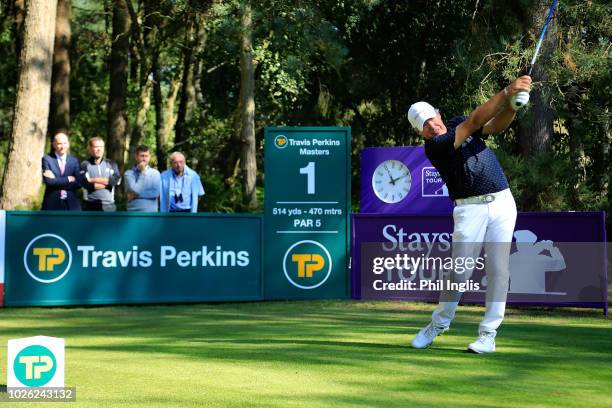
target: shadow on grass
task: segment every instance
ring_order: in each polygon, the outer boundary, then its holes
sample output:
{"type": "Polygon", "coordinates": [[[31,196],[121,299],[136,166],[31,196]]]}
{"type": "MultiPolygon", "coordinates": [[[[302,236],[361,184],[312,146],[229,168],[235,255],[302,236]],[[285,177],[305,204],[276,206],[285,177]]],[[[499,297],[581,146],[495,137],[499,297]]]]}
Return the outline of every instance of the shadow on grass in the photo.
{"type": "MultiPolygon", "coordinates": [[[[243,348],[250,354],[269,354],[270,359],[283,361],[283,350],[290,354],[297,348],[307,349],[305,355],[316,355],[319,351],[330,348],[336,353],[340,351],[365,353],[362,358],[375,360],[379,353],[406,353],[410,339],[429,320],[431,307],[420,310],[407,310],[404,303],[395,308],[388,303],[382,303],[378,309],[376,303],[347,305],[340,302],[276,302],[268,303],[201,305],[59,309],[29,309],[24,313],[13,313],[25,309],[14,309],[9,313],[3,312],[5,324],[3,335],[10,338],[44,334],[76,340],[80,337],[97,338],[101,346],[86,346],[93,349],[138,352],[174,353],[197,356],[220,349],[232,349],[234,358],[251,358],[239,352],[243,348]],[[32,326],[9,327],[13,318],[32,320],[32,326]],[[105,339],[114,339],[113,344],[106,344],[105,339]]],[[[561,311],[557,317],[548,310],[525,311],[513,309],[501,329],[498,341],[531,355],[538,350],[563,349],[567,352],[602,354],[610,362],[612,327],[605,319],[582,320],[582,317],[595,318],[591,311],[561,311]],[[535,322],[528,320],[541,316],[553,319],[535,322]]],[[[460,338],[464,342],[476,335],[477,324],[482,315],[483,308],[461,308],[451,332],[443,338],[460,338]]],[[[75,340],[68,347],[81,347],[75,340]]]]}
{"type": "MultiPolygon", "coordinates": [[[[512,309],[500,332],[496,354],[481,356],[465,353],[465,347],[474,337],[484,309],[476,307],[461,308],[450,332],[438,339],[430,349],[414,350],[409,347],[410,340],[419,328],[429,321],[433,306],[401,303],[374,303],[321,301],[130,307],[30,309],[1,310],[4,338],[14,338],[41,334],[66,338],[67,351],[105,353],[111,361],[122,358],[113,353],[160,359],[170,356],[169,365],[184,360],[196,363],[204,376],[208,366],[213,363],[237,367],[281,367],[314,372],[347,389],[355,390],[356,395],[313,392],[307,399],[301,395],[291,396],[305,405],[338,405],[389,406],[391,400],[395,405],[478,407],[495,406],[496,394],[503,401],[501,391],[520,383],[521,390],[510,390],[511,395],[529,393],[535,405],[543,390],[551,393],[550,401],[571,397],[571,382],[582,383],[589,382],[593,388],[606,394],[598,381],[612,383],[609,367],[612,362],[612,324],[595,311],[577,310],[532,310],[512,309]],[[558,390],[545,378],[548,374],[567,385],[558,390]]],[[[278,393],[266,399],[266,406],[286,406],[287,394],[278,393]]]]}

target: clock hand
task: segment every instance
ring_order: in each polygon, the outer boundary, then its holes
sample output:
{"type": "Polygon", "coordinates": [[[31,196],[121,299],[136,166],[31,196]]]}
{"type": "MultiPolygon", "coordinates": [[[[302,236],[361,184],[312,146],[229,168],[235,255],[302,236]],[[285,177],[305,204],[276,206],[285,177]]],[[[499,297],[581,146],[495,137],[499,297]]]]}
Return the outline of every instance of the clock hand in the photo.
{"type": "Polygon", "coordinates": [[[397,181],[403,178],[408,176],[410,174],[408,173],[405,174],[393,180],[393,184],[397,181]]]}
{"type": "Polygon", "coordinates": [[[395,183],[391,174],[386,164],[385,163],[384,167],[387,172],[389,176],[389,182],[391,185],[395,185],[395,183]]]}

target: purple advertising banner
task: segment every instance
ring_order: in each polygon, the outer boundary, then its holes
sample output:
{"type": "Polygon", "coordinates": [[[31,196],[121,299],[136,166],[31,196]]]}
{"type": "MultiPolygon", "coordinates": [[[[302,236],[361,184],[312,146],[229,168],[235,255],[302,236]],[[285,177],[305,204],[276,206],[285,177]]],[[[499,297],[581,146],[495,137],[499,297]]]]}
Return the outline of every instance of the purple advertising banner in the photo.
{"type": "Polygon", "coordinates": [[[361,172],[360,213],[399,214],[452,214],[453,203],[448,199],[448,190],[437,171],[426,157],[423,147],[411,146],[399,147],[374,147],[363,149],[361,156],[361,172]]]}
{"type": "MultiPolygon", "coordinates": [[[[607,254],[605,230],[605,212],[559,212],[555,213],[519,213],[509,257],[510,280],[508,302],[514,304],[557,306],[602,307],[607,314],[607,254]]],[[[451,260],[453,219],[451,215],[409,215],[353,214],[352,225],[352,267],[353,297],[365,299],[390,299],[434,302],[438,300],[439,289],[450,281],[448,266],[441,267],[443,260],[451,260]]],[[[476,265],[467,277],[463,299],[467,303],[484,303],[487,282],[484,269],[476,257],[485,255],[479,251],[475,255],[476,265]]]]}

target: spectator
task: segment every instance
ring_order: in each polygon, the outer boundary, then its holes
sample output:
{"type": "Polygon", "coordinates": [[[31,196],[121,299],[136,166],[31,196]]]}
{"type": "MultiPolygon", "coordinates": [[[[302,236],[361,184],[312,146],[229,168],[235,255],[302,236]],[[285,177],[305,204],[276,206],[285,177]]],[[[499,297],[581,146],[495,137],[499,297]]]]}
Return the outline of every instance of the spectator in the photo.
{"type": "Polygon", "coordinates": [[[48,155],[45,155],[42,159],[43,181],[46,186],[43,201],[42,210],[59,210],[80,211],[81,207],[77,192],[81,187],[78,181],[79,177],[79,166],[78,159],[68,154],[69,144],[68,136],[64,133],[57,133],[54,137],[52,145],[54,152],[48,155]]]}
{"type": "Polygon", "coordinates": [[[190,169],[185,163],[185,156],[179,152],[175,152],[170,155],[171,169],[165,170],[161,175],[161,184],[160,207],[160,212],[189,212],[196,213],[198,206],[198,198],[205,194],[200,178],[197,173],[190,169]]]}
{"type": "Polygon", "coordinates": [[[148,146],[137,146],[135,154],[136,165],[132,168],[126,171],[124,175],[125,181],[125,188],[127,195],[127,211],[133,211],[158,212],[158,199],[160,195],[161,182],[159,170],[149,167],[149,162],[151,157],[148,146]]]}
{"type": "Polygon", "coordinates": [[[81,163],[82,184],[85,189],[84,200],[84,210],[89,211],[116,211],[116,206],[114,200],[114,187],[120,184],[121,180],[120,173],[115,162],[104,157],[105,144],[102,138],[98,137],[93,137],[88,141],[88,146],[91,156],[88,160],[81,163]]]}

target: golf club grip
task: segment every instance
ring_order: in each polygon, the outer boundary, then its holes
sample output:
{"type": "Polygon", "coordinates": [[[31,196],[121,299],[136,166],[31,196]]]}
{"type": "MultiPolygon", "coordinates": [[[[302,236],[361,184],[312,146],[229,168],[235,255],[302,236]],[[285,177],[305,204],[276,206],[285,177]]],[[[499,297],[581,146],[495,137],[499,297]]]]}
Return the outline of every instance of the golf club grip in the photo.
{"type": "Polygon", "coordinates": [[[511,106],[515,111],[523,108],[528,104],[530,97],[529,93],[525,91],[519,91],[511,97],[510,102],[511,106]]]}

